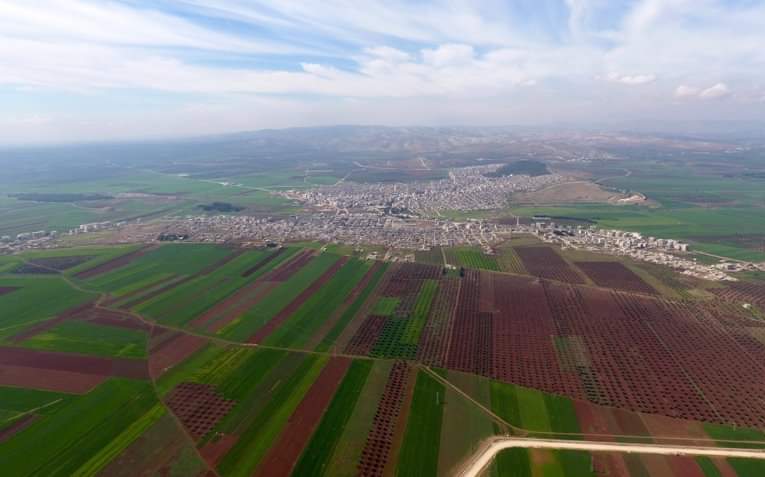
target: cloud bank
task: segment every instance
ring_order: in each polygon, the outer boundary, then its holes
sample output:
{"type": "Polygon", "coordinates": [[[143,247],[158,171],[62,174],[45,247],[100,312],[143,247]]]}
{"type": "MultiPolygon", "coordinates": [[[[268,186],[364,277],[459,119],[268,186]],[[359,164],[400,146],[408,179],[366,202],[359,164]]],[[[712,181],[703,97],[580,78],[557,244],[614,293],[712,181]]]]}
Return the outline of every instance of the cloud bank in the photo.
{"type": "Polygon", "coordinates": [[[310,124],[361,123],[416,124],[511,124],[556,121],[596,121],[605,117],[697,119],[701,113],[713,118],[765,119],[761,101],[765,80],[765,3],[740,0],[575,0],[503,1],[433,0],[416,3],[402,0],[337,0],[285,2],[278,0],[170,0],[159,2],[136,0],[0,0],[0,97],[5,105],[0,113],[0,142],[180,135],[235,130],[310,124]],[[151,126],[152,118],[164,123],[162,128],[151,126]],[[709,100],[703,110],[695,101],[709,100]],[[101,124],[120,125],[107,130],[101,124]]]}

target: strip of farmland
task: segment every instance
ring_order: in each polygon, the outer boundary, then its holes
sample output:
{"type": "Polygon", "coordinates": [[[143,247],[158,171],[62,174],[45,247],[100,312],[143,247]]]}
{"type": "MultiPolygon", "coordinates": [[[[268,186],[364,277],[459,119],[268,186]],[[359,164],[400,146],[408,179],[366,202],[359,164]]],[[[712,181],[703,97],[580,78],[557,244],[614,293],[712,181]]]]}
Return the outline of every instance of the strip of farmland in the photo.
{"type": "Polygon", "coordinates": [[[314,335],[313,339],[306,344],[306,348],[321,351],[326,351],[335,341],[339,337],[343,330],[359,311],[367,300],[375,288],[385,272],[387,265],[382,262],[375,262],[369,269],[364,277],[357,284],[348,296],[341,307],[333,313],[332,317],[324,322],[321,327],[314,335]]]}
{"type": "Polygon", "coordinates": [[[258,468],[256,475],[267,477],[273,476],[277,477],[290,475],[293,467],[317,426],[325,410],[352,362],[346,358],[331,358],[293,413],[279,438],[272,447],[258,468]]]}
{"type": "Polygon", "coordinates": [[[634,292],[650,294],[655,294],[656,291],[631,270],[618,262],[604,262],[576,262],[576,266],[582,270],[593,282],[599,286],[634,292]]]}
{"type": "Polygon", "coordinates": [[[313,434],[310,441],[303,452],[293,471],[293,475],[332,475],[327,473],[330,462],[340,442],[344,430],[356,408],[356,404],[362,397],[362,393],[373,365],[372,361],[354,361],[351,365],[339,388],[335,394],[317,429],[313,434]]]}
{"type": "Polygon", "coordinates": [[[325,321],[331,317],[334,311],[339,309],[354,287],[363,277],[368,269],[368,264],[358,260],[352,259],[344,263],[342,259],[332,266],[334,270],[340,263],[340,268],[327,280],[327,272],[308,289],[321,286],[286,320],[263,341],[263,344],[294,348],[304,348],[309,340],[314,336],[325,321]]]}
{"type": "MultiPolygon", "coordinates": [[[[293,300],[333,266],[340,258],[339,256],[325,253],[314,257],[310,257],[305,266],[293,272],[287,280],[280,282],[271,292],[256,303],[245,313],[219,330],[218,334],[230,339],[245,341],[251,337],[282,310],[290,304],[293,300]]],[[[272,281],[274,273],[270,273],[264,280],[272,281]]],[[[289,266],[288,263],[276,270],[289,266]]],[[[289,263],[294,264],[295,260],[289,263]]]]}
{"type": "Polygon", "coordinates": [[[317,293],[348,261],[348,257],[342,257],[337,260],[323,273],[289,303],[275,315],[249,338],[247,342],[254,343],[261,343],[281,326],[280,331],[288,329],[282,325],[310,299],[314,299],[314,296],[319,297],[322,295],[317,293]]]}
{"type": "Polygon", "coordinates": [[[91,268],[78,272],[74,276],[79,279],[87,280],[112,271],[122,267],[130,263],[134,260],[157,248],[156,246],[147,245],[136,250],[116,257],[106,262],[97,265],[91,268]]]}
{"type": "Polygon", "coordinates": [[[138,379],[144,379],[148,378],[146,362],[139,360],[119,358],[104,358],[92,356],[83,356],[71,354],[9,347],[0,347],[0,364],[5,365],[29,368],[29,373],[34,373],[33,369],[63,371],[102,376],[111,376],[138,379]]]}
{"type": "Polygon", "coordinates": [[[525,247],[516,247],[515,251],[522,261],[525,269],[532,275],[542,278],[559,281],[577,284],[581,284],[585,282],[580,275],[562,258],[552,248],[544,246],[527,246],[525,247]]]}

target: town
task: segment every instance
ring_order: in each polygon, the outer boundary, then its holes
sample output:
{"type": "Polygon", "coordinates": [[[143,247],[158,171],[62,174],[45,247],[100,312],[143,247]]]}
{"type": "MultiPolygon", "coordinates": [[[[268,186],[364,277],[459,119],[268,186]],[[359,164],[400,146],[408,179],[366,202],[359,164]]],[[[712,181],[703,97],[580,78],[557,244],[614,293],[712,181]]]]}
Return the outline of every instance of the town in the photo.
{"type": "Polygon", "coordinates": [[[490,176],[500,168],[499,164],[450,169],[448,179],[399,183],[365,183],[343,182],[333,185],[314,188],[283,191],[279,195],[323,211],[360,211],[373,213],[381,211],[400,216],[414,216],[437,217],[446,211],[468,211],[498,209],[506,206],[511,193],[535,191],[568,180],[565,176],[557,174],[548,174],[537,176],[520,175],[490,176]]]}
{"type": "MultiPolygon", "coordinates": [[[[559,225],[542,216],[528,223],[507,224],[475,219],[460,221],[442,219],[398,217],[377,210],[373,212],[320,213],[291,216],[287,218],[257,217],[241,215],[210,215],[167,217],[145,223],[141,221],[85,224],[64,234],[42,231],[30,234],[21,234],[14,240],[3,236],[0,252],[10,253],[30,249],[55,248],[63,237],[90,234],[100,237],[106,233],[107,243],[143,243],[155,241],[184,241],[214,243],[236,243],[255,246],[280,245],[291,242],[312,241],[343,244],[360,248],[371,245],[399,251],[429,250],[436,247],[471,246],[480,247],[485,254],[493,254],[496,246],[519,234],[534,235],[542,241],[568,248],[629,257],[636,260],[663,265],[687,275],[713,281],[736,281],[731,273],[750,270],[765,270],[765,264],[733,261],[725,261],[714,264],[701,263],[689,252],[689,244],[672,239],[645,237],[641,233],[599,228],[595,226],[575,226],[559,225]]],[[[387,254],[397,260],[414,255],[387,254]]]]}

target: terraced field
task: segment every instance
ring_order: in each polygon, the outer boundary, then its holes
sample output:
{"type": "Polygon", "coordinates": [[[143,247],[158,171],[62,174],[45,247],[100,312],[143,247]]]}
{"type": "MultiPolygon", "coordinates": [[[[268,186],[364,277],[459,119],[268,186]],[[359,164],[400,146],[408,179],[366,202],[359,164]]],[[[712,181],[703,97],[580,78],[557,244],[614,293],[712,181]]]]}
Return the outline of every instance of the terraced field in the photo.
{"type": "MultiPolygon", "coordinates": [[[[606,273],[620,273],[623,291],[575,283],[580,275],[564,261],[537,250],[520,257],[525,266],[511,274],[466,266],[463,274],[445,273],[439,265],[403,263],[384,264],[312,249],[236,249],[209,245],[175,244],[140,248],[80,249],[3,260],[9,267],[0,269],[0,467],[13,475],[452,475],[492,436],[507,434],[532,438],[765,448],[764,383],[743,377],[762,375],[765,357],[764,327],[732,303],[751,288],[732,287],[720,302],[681,301],[628,288],[641,282],[608,264],[606,273]],[[523,277],[530,256],[541,253],[545,261],[539,277],[523,277]],[[22,263],[43,264],[57,273],[16,273],[22,263]]],[[[760,475],[762,462],[743,459],[692,458],[536,449],[504,451],[497,456],[485,475],[760,475]]],[[[593,279],[603,270],[590,267],[593,279]]]]}

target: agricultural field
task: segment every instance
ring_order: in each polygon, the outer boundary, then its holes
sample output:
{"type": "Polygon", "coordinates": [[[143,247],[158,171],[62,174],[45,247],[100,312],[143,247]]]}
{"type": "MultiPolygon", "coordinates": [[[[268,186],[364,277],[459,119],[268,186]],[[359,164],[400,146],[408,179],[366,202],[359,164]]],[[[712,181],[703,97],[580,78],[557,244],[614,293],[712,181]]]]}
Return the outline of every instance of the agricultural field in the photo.
{"type": "MultiPolygon", "coordinates": [[[[521,241],[496,254],[494,264],[510,273],[467,265],[462,273],[446,273],[438,264],[377,262],[314,248],[232,248],[212,245],[176,244],[113,249],[80,248],[5,259],[0,279],[0,465],[18,475],[124,475],[134,473],[176,475],[453,475],[494,436],[765,448],[765,413],[757,397],[765,393],[765,384],[748,377],[762,375],[765,356],[765,322],[753,321],[738,302],[762,299],[756,282],[736,283],[690,300],[668,295],[626,263],[559,254],[556,250],[521,241]],[[36,261],[58,273],[16,273],[15,267],[36,261]],[[40,459],[20,458],[34,448],[40,459]]],[[[484,475],[515,475],[532,470],[543,475],[757,475],[760,463],[744,459],[691,459],[642,455],[518,449],[499,454],[484,475]]]]}
{"type": "Polygon", "coordinates": [[[460,248],[450,248],[446,249],[446,253],[447,263],[456,267],[460,267],[476,269],[482,269],[495,271],[499,271],[500,267],[495,257],[484,254],[480,249],[476,248],[458,247],[460,248]]]}

